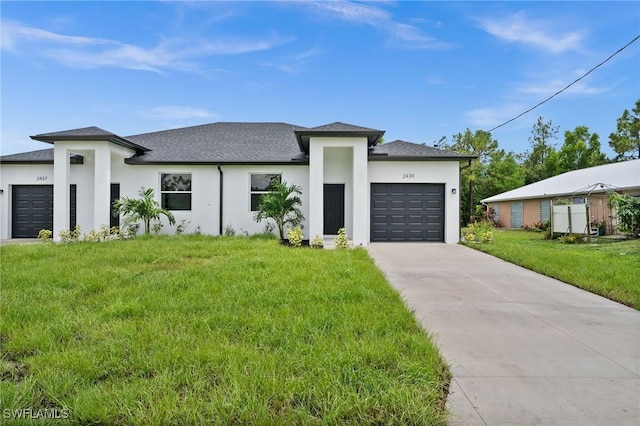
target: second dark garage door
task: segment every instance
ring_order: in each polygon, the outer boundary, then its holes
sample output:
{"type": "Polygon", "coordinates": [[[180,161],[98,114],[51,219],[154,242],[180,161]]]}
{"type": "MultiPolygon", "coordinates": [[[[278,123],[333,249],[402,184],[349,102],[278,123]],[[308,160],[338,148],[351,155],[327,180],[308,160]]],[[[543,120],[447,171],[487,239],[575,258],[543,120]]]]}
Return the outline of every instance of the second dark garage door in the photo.
{"type": "Polygon", "coordinates": [[[421,241],[444,242],[444,184],[410,183],[371,183],[371,231],[370,236],[371,242],[396,241],[421,241]]]}

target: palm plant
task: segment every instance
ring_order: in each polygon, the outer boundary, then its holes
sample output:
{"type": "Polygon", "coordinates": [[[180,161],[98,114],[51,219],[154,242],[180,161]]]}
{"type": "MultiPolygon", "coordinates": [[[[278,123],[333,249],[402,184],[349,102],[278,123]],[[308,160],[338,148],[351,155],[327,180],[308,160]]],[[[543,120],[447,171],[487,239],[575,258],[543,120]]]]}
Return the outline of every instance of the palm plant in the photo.
{"type": "Polygon", "coordinates": [[[261,196],[254,218],[258,222],[267,219],[272,219],[275,223],[279,233],[280,239],[284,241],[284,232],[285,226],[289,225],[293,227],[297,226],[305,219],[300,208],[302,202],[299,196],[301,193],[301,187],[297,185],[289,185],[285,182],[279,182],[275,180],[270,183],[269,192],[261,196]]]}
{"type": "Polygon", "coordinates": [[[137,199],[122,197],[113,202],[113,215],[123,214],[127,222],[134,222],[141,220],[144,222],[145,234],[150,234],[150,222],[159,218],[161,214],[167,217],[171,225],[175,225],[175,219],[173,215],[170,211],[163,209],[155,199],[153,189],[145,189],[143,186],[139,192],[141,198],[137,199]]]}

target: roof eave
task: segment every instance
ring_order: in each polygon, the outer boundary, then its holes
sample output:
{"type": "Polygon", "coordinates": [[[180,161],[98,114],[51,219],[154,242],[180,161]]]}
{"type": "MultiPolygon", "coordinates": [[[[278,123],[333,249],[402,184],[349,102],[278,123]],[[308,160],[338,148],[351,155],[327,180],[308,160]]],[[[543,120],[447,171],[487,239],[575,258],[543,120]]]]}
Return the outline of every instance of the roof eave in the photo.
{"type": "Polygon", "coordinates": [[[135,151],[141,153],[150,151],[150,149],[121,137],[115,135],[108,137],[101,135],[94,135],[62,136],[58,137],[45,135],[35,135],[29,137],[33,140],[53,144],[57,141],[106,141],[135,151]]]}
{"type": "Polygon", "coordinates": [[[377,145],[379,141],[385,133],[385,131],[324,131],[305,129],[300,130],[294,130],[299,147],[302,152],[308,153],[309,149],[309,141],[311,136],[322,137],[367,137],[368,147],[377,145]]]}
{"type": "Polygon", "coordinates": [[[300,161],[226,161],[205,160],[201,161],[178,161],[174,160],[170,161],[148,160],[141,160],[135,157],[131,157],[124,160],[127,165],[307,165],[309,164],[308,160],[300,161]]]}
{"type": "Polygon", "coordinates": [[[445,161],[464,162],[477,158],[475,157],[469,157],[447,156],[401,156],[385,155],[376,154],[368,156],[368,161],[445,161]]]}

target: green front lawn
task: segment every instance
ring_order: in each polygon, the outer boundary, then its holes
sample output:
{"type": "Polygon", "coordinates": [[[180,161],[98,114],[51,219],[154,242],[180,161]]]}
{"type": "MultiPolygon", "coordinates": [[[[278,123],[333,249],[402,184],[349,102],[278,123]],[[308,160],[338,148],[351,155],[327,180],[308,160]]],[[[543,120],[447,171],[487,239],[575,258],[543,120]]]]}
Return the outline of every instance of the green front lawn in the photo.
{"type": "Polygon", "coordinates": [[[640,308],[640,240],[632,240],[624,241],[605,238],[593,238],[592,243],[578,244],[565,244],[555,240],[544,240],[541,233],[512,230],[494,230],[495,240],[492,244],[470,244],[470,246],[524,267],[638,309],[640,308]]]}
{"type": "Polygon", "coordinates": [[[287,248],[272,240],[241,238],[219,238],[188,235],[93,243],[13,245],[1,247],[1,261],[0,402],[4,414],[13,409],[58,410],[69,422],[84,424],[373,424],[444,424],[449,372],[434,346],[363,249],[337,251],[287,248]]]}

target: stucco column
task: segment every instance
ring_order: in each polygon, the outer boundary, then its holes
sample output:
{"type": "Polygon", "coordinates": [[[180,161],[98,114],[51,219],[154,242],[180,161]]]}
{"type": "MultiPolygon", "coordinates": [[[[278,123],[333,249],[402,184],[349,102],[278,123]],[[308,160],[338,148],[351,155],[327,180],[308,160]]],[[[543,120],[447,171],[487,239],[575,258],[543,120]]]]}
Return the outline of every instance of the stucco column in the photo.
{"type": "Polygon", "coordinates": [[[54,169],[53,180],[54,184],[53,197],[53,241],[60,241],[59,233],[69,228],[69,187],[70,169],[69,150],[65,147],[63,143],[54,143],[54,169]]]}
{"type": "Polygon", "coordinates": [[[353,148],[353,222],[353,231],[352,240],[354,245],[367,245],[369,241],[369,218],[368,187],[368,159],[367,142],[362,143],[356,143],[353,148]]]}
{"type": "Polygon", "coordinates": [[[311,138],[309,145],[309,218],[308,217],[309,228],[307,237],[312,240],[317,236],[323,237],[323,232],[324,218],[323,214],[324,210],[323,194],[324,172],[324,147],[322,143],[311,138]]]}
{"type": "Polygon", "coordinates": [[[97,142],[95,148],[94,155],[95,166],[94,171],[94,210],[93,229],[99,229],[101,225],[105,225],[109,226],[110,222],[110,211],[111,213],[110,198],[111,168],[111,153],[109,147],[108,142],[97,142]]]}

